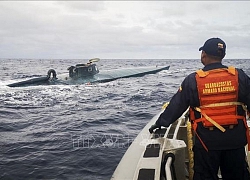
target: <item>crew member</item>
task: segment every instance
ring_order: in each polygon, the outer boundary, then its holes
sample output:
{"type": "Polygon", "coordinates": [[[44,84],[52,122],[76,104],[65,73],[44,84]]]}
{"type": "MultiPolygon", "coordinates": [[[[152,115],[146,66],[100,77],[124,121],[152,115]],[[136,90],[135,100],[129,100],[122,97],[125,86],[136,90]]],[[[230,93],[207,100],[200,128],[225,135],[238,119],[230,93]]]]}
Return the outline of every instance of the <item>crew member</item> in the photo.
{"type": "Polygon", "coordinates": [[[169,104],[163,113],[159,117],[155,124],[150,128],[150,132],[162,126],[167,127],[176,120],[190,107],[190,119],[195,137],[194,138],[194,180],[218,180],[218,170],[220,169],[223,180],[250,180],[248,165],[246,161],[245,147],[249,139],[249,133],[246,122],[246,113],[250,113],[250,78],[241,69],[237,69],[231,66],[229,67],[222,65],[222,60],[226,53],[226,45],[224,41],[219,38],[209,38],[199,50],[201,53],[201,61],[204,66],[204,68],[187,76],[182,83],[177,93],[172,98],[169,104]]]}

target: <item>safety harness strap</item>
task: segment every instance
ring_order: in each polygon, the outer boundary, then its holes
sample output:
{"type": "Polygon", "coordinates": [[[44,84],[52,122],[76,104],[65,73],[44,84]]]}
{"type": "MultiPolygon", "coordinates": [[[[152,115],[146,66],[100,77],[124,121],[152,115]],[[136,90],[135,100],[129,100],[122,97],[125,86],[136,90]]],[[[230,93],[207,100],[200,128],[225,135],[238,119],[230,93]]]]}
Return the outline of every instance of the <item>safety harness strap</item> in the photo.
{"type": "Polygon", "coordinates": [[[227,131],[224,129],[226,128],[224,128],[212,119],[208,116],[204,113],[206,112],[203,112],[200,108],[196,107],[195,106],[195,110],[199,112],[203,115],[206,120],[207,120],[220,130],[223,132],[227,131]]]}
{"type": "Polygon", "coordinates": [[[239,102],[226,102],[222,103],[215,103],[206,105],[200,106],[200,108],[215,107],[228,106],[237,105],[241,105],[244,111],[247,112],[248,112],[247,107],[243,104],[245,103],[239,102]]]}
{"type": "Polygon", "coordinates": [[[246,134],[248,145],[248,151],[250,151],[250,136],[248,127],[247,122],[245,117],[244,122],[246,129],[246,134]]]}
{"type": "Polygon", "coordinates": [[[200,137],[196,131],[194,131],[196,135],[200,141],[205,150],[208,152],[208,148],[207,147],[200,137]]]}
{"type": "MultiPolygon", "coordinates": [[[[202,122],[204,119],[204,118],[216,127],[217,128],[223,132],[224,132],[227,130],[207,115],[201,108],[214,107],[226,106],[235,105],[241,105],[243,109],[247,112],[247,108],[246,107],[243,103],[239,102],[226,102],[224,103],[216,103],[212,104],[204,105],[200,107],[194,107],[195,110],[199,112],[200,112],[203,117],[203,118],[200,118],[193,121],[193,128],[196,135],[200,141],[205,150],[208,151],[208,149],[196,131],[198,122],[202,122]]],[[[224,118],[231,118],[242,119],[246,128],[246,133],[248,144],[248,149],[250,152],[250,135],[248,130],[248,126],[246,121],[246,117],[245,116],[233,115],[225,115],[224,118]]]]}

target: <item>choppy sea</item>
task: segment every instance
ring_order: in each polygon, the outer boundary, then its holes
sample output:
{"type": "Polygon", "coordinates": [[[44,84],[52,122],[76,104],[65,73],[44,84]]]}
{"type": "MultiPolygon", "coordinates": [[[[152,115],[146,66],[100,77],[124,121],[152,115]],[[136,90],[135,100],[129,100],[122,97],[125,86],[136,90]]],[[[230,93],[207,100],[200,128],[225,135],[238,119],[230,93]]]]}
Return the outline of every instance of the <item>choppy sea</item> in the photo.
{"type": "MultiPolygon", "coordinates": [[[[56,70],[58,74],[67,72],[69,66],[81,63],[86,63],[87,60],[73,59],[0,59],[0,180],[27,180],[40,179],[45,180],[49,179],[68,180],[106,180],[110,179],[121,158],[135,137],[154,115],[159,112],[163,103],[169,101],[187,75],[203,66],[198,59],[175,60],[155,59],[105,59],[98,62],[99,70],[126,67],[157,65],[170,65],[170,69],[156,74],[152,74],[141,77],[125,78],[106,83],[95,84],[38,86],[10,88],[5,85],[29,78],[46,75],[48,70],[52,68],[56,70]]],[[[242,59],[225,59],[224,65],[233,65],[244,70],[250,76],[250,60],[242,59]]]]}

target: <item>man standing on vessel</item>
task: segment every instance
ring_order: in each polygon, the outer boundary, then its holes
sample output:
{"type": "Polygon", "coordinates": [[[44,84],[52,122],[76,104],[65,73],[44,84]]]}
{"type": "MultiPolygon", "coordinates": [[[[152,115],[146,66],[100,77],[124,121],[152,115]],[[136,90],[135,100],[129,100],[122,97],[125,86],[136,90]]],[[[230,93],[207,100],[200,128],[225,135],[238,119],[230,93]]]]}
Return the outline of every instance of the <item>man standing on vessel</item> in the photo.
{"type": "Polygon", "coordinates": [[[224,41],[219,38],[212,38],[207,40],[199,50],[201,53],[201,61],[204,66],[203,69],[189,75],[184,79],[178,92],[174,95],[166,109],[159,117],[155,124],[150,128],[150,132],[162,126],[167,127],[176,120],[190,107],[190,119],[195,137],[193,150],[194,152],[194,180],[218,180],[218,171],[220,167],[223,180],[250,180],[248,165],[246,161],[245,147],[249,138],[249,133],[246,121],[246,111],[250,113],[250,79],[242,70],[222,65],[222,60],[225,56],[226,52],[226,45],[224,41]]]}

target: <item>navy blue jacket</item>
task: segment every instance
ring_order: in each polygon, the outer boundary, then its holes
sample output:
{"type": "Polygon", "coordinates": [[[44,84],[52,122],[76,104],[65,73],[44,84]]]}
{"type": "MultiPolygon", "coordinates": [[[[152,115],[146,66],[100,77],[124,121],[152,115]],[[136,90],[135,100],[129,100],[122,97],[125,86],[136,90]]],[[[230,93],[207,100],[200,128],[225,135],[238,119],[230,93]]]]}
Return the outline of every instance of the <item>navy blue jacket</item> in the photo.
{"type": "MultiPolygon", "coordinates": [[[[178,92],[174,95],[170,101],[170,103],[163,113],[160,116],[155,124],[167,127],[176,120],[186,111],[188,107],[199,107],[200,103],[199,102],[198,94],[197,85],[195,77],[196,73],[192,73],[185,78],[181,85],[182,90],[178,90],[178,92]]],[[[226,129],[225,133],[216,128],[215,127],[213,131],[206,128],[201,123],[198,123],[197,132],[209,150],[220,150],[241,148],[247,144],[246,133],[246,129],[244,124],[242,120],[239,120],[237,125],[232,129],[226,129]]],[[[238,101],[243,103],[247,105],[248,110],[250,113],[250,79],[241,69],[237,69],[238,73],[239,84],[239,88],[238,101]]],[[[213,63],[204,67],[202,71],[206,71],[219,68],[228,68],[220,63],[213,63]]],[[[194,145],[199,148],[202,148],[200,141],[196,136],[194,145]]],[[[242,107],[238,106],[238,114],[243,115],[244,111],[242,107]]],[[[200,113],[196,112],[196,118],[200,118],[200,113]]]]}

